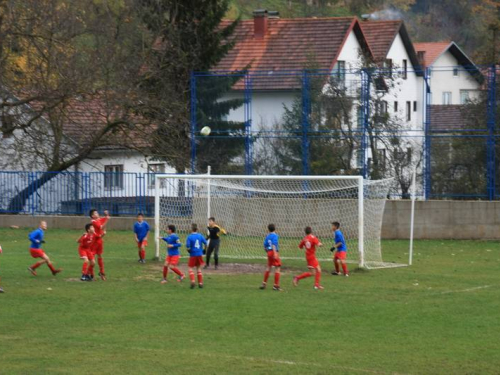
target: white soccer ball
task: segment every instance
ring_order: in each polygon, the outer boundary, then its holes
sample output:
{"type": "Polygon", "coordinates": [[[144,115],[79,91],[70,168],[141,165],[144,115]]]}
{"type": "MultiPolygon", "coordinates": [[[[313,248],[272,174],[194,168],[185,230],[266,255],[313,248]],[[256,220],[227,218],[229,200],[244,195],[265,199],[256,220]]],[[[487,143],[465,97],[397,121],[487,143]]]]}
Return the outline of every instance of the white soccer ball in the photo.
{"type": "Polygon", "coordinates": [[[200,134],[204,136],[208,136],[211,132],[211,128],[207,126],[206,126],[201,129],[200,134]]]}

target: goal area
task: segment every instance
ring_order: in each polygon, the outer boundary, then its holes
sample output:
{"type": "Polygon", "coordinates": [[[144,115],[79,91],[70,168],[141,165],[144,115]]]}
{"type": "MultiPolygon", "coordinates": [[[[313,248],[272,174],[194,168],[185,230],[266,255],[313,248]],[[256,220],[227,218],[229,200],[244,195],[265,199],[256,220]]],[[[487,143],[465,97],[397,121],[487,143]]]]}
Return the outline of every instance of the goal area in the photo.
{"type": "Polygon", "coordinates": [[[280,238],[280,255],[282,259],[304,259],[304,251],[297,247],[304,234],[304,227],[309,226],[324,245],[317,249],[317,259],[322,260],[331,260],[332,256],[330,249],[333,245],[332,221],[339,221],[347,244],[347,261],[366,268],[378,268],[400,266],[403,264],[385,263],[382,258],[381,239],[382,218],[391,180],[365,180],[359,176],[294,176],[190,175],[179,175],[157,174],[155,178],[155,224],[156,256],[160,257],[160,246],[164,249],[157,237],[166,235],[167,225],[174,224],[182,240],[190,232],[191,224],[196,222],[200,233],[206,234],[207,219],[213,216],[218,224],[228,232],[221,240],[220,257],[239,259],[265,259],[266,255],[263,246],[263,240],[267,233],[268,224],[273,223],[280,238]]]}

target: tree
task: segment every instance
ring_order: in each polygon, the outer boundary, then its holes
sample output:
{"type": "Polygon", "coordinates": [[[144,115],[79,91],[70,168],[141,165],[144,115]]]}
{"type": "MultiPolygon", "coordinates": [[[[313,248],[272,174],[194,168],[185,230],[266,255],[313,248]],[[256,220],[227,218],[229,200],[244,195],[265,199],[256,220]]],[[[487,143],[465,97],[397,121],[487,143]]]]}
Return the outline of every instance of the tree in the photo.
{"type": "Polygon", "coordinates": [[[20,210],[29,196],[55,176],[54,172],[63,171],[85,159],[96,149],[120,133],[126,134],[136,123],[133,109],[137,100],[134,89],[137,74],[141,66],[140,55],[130,59],[137,51],[141,51],[142,38],[133,19],[130,4],[120,1],[103,2],[90,0],[26,0],[22,1],[0,0],[0,115],[3,140],[30,168],[40,168],[48,171],[12,199],[9,209],[14,212],[20,210]],[[71,121],[75,106],[83,107],[84,114],[99,119],[90,125],[94,127],[77,141],[66,133],[71,121]]]}
{"type": "MultiPolygon", "coordinates": [[[[141,96],[148,102],[141,114],[158,125],[157,135],[154,139],[154,150],[156,158],[168,161],[179,173],[183,173],[189,168],[191,145],[190,134],[191,82],[191,73],[208,71],[218,63],[232,47],[231,36],[239,20],[225,24],[221,24],[229,6],[229,0],[140,0],[139,12],[154,41],[155,47],[147,60],[147,71],[141,84],[141,96]]],[[[242,100],[220,101],[221,94],[232,86],[233,78],[212,82],[216,87],[201,87],[197,116],[202,123],[209,123],[215,128],[215,132],[226,132],[233,134],[242,132],[242,124],[221,121],[230,110],[240,106],[242,100]],[[204,91],[211,95],[203,96],[204,91]]],[[[216,166],[217,170],[226,163],[228,158],[236,153],[236,149],[241,149],[239,144],[227,142],[217,143],[218,151],[215,157],[227,155],[216,166]]],[[[203,160],[203,156],[215,152],[213,142],[201,142],[200,146],[198,167],[202,167],[209,162],[217,162],[212,159],[203,160]]]]}

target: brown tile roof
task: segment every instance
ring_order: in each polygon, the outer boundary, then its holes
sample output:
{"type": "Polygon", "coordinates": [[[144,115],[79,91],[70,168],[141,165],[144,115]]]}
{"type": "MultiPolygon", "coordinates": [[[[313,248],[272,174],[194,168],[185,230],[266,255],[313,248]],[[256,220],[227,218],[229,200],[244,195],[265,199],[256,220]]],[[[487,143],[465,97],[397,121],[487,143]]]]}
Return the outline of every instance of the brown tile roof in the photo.
{"type": "Polygon", "coordinates": [[[475,128],[468,119],[466,108],[464,105],[431,105],[430,112],[430,132],[447,133],[466,130],[475,128]]]}
{"type": "Polygon", "coordinates": [[[439,56],[449,48],[451,43],[450,41],[444,41],[442,42],[415,43],[414,44],[415,49],[417,52],[425,52],[423,64],[424,62],[425,67],[431,66],[439,56]]]}
{"type": "Polygon", "coordinates": [[[375,58],[375,61],[380,62],[385,59],[395,38],[399,32],[404,21],[399,20],[394,21],[365,21],[361,22],[361,26],[375,58]]]}
{"type": "MultiPolygon", "coordinates": [[[[213,70],[218,71],[234,71],[241,70],[249,65],[252,71],[280,72],[305,69],[313,61],[316,68],[328,70],[332,69],[351,30],[353,30],[361,44],[370,53],[357,19],[353,17],[340,17],[338,18],[306,18],[284,19],[268,19],[267,33],[261,38],[254,36],[254,20],[244,20],[239,23],[232,36],[235,46],[219,63],[213,70]]],[[[281,76],[273,81],[274,74],[270,74],[253,83],[253,89],[263,89],[267,88],[280,89],[288,88],[297,86],[297,77],[287,77],[281,76]]],[[[223,21],[222,27],[226,26],[232,21],[223,21]]],[[[241,81],[236,88],[242,88],[241,81]]]]}

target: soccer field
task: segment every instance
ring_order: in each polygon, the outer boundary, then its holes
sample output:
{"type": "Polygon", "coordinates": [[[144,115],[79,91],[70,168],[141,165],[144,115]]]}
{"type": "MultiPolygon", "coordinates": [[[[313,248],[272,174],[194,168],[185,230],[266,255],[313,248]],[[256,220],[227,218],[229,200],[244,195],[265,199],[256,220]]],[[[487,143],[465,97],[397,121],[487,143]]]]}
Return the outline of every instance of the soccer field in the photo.
{"type": "MultiPolygon", "coordinates": [[[[189,290],[189,282],[177,283],[170,274],[170,283],[161,286],[160,264],[150,261],[145,265],[138,265],[132,232],[110,231],[105,240],[105,262],[108,281],[79,282],[81,263],[78,257],[76,240],[81,232],[48,229],[45,250],[57,266],[65,270],[54,278],[45,265],[38,269],[38,277],[34,277],[25,269],[34,262],[28,251],[27,230],[0,229],[0,242],[5,252],[0,257],[1,283],[7,293],[0,295],[0,374],[65,373],[77,374],[92,373],[137,374],[166,373],[224,373],[465,374],[499,373],[500,364],[500,282],[500,247],[498,242],[464,241],[416,241],[413,267],[352,272],[350,278],[335,277],[324,271],[322,283],[326,290],[313,291],[313,278],[303,280],[297,288],[292,287],[292,275],[304,270],[305,261],[286,261],[282,281],[284,292],[259,290],[265,261],[258,261],[260,267],[247,267],[247,274],[229,274],[223,265],[218,272],[205,275],[205,289],[189,290]]],[[[384,261],[407,262],[408,241],[383,241],[384,261]]],[[[322,263],[323,269],[330,272],[332,263],[322,263]]],[[[180,262],[185,270],[186,257],[180,262]]],[[[148,259],[154,250],[150,245],[148,259]]]]}

